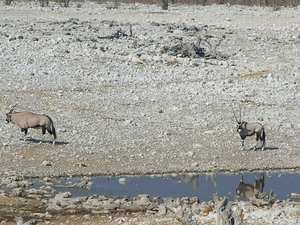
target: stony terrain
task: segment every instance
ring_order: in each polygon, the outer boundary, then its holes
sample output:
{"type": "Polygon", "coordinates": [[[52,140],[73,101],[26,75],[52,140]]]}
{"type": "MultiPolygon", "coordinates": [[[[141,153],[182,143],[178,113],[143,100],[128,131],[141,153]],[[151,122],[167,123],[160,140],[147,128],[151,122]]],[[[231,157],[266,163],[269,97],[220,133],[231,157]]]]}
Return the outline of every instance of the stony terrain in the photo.
{"type": "MultiPolygon", "coordinates": [[[[0,65],[1,91],[0,100],[3,122],[0,128],[1,139],[0,156],[0,174],[4,177],[47,177],[95,175],[146,174],[190,172],[206,173],[277,170],[285,169],[298,171],[300,166],[299,149],[299,132],[300,32],[300,8],[268,8],[222,5],[204,6],[186,6],[170,5],[169,10],[163,11],[159,5],[121,4],[116,8],[112,8],[113,4],[73,3],[67,9],[52,1],[48,7],[39,7],[38,3],[13,2],[11,6],[0,5],[0,65]],[[51,146],[51,136],[45,135],[46,142],[39,144],[42,131],[30,129],[27,142],[16,125],[4,123],[5,115],[16,102],[16,111],[28,110],[49,115],[54,121],[58,136],[56,145],[51,146]],[[241,142],[235,127],[236,122],[230,105],[232,101],[239,118],[239,103],[242,110],[242,119],[248,121],[259,121],[265,125],[267,136],[266,150],[250,151],[255,143],[255,137],[246,138],[247,151],[240,151],[241,142]],[[185,57],[181,54],[173,54],[165,50],[177,45],[197,43],[198,37],[202,38],[201,46],[206,53],[215,49],[218,57],[185,57]]],[[[280,224],[285,224],[290,215],[281,213],[283,220],[275,219],[280,224]]]]}

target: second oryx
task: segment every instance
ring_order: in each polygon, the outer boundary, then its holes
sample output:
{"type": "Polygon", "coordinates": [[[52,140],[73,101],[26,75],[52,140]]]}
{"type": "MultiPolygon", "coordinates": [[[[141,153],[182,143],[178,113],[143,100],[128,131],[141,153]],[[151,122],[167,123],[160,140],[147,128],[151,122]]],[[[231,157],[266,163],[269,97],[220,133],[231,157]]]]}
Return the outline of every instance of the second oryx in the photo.
{"type": "Polygon", "coordinates": [[[53,135],[53,146],[55,143],[56,135],[56,131],[54,127],[52,119],[48,116],[44,114],[41,115],[30,112],[24,111],[26,112],[14,112],[14,109],[17,104],[12,107],[12,108],[6,115],[6,123],[12,122],[12,123],[17,125],[21,128],[21,132],[24,132],[25,136],[27,135],[28,131],[29,128],[33,128],[37,129],[42,128],[42,132],[43,136],[46,132],[46,129],[50,135],[53,135]]]}
{"type": "Polygon", "coordinates": [[[232,105],[231,105],[233,112],[235,118],[237,123],[237,131],[241,137],[242,145],[241,149],[243,150],[245,149],[244,142],[244,141],[247,136],[251,136],[256,135],[256,144],[253,149],[255,151],[257,147],[259,140],[261,141],[261,149],[264,150],[265,146],[265,142],[266,136],[264,128],[262,124],[258,122],[250,123],[246,122],[241,120],[241,108],[239,104],[239,110],[240,116],[239,121],[237,118],[232,105]]]}

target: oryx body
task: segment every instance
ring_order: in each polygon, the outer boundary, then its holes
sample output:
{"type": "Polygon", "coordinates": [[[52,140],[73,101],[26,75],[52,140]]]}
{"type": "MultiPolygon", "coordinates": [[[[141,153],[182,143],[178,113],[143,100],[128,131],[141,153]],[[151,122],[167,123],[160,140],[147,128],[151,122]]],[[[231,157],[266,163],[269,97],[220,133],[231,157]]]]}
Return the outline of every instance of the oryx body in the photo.
{"type": "Polygon", "coordinates": [[[240,110],[240,118],[238,121],[235,114],[233,109],[234,116],[237,122],[237,131],[239,134],[241,138],[242,144],[242,149],[245,150],[244,141],[247,136],[251,136],[256,135],[256,144],[253,150],[256,150],[257,145],[260,140],[261,142],[261,149],[264,150],[265,144],[265,140],[266,136],[264,128],[262,124],[258,122],[250,123],[243,121],[241,121],[241,107],[240,110]]]}
{"type": "Polygon", "coordinates": [[[24,133],[26,136],[29,128],[33,128],[37,129],[41,128],[43,130],[42,131],[43,136],[46,132],[46,129],[50,135],[53,135],[53,144],[55,144],[56,135],[56,131],[54,127],[52,119],[48,116],[44,114],[41,115],[30,112],[24,111],[26,112],[13,112],[14,106],[10,111],[10,112],[6,114],[6,123],[12,122],[12,123],[17,125],[21,128],[21,132],[25,132],[24,133]]]}
{"type": "Polygon", "coordinates": [[[244,140],[247,136],[251,136],[256,135],[256,144],[253,150],[256,150],[257,145],[260,139],[261,143],[261,147],[263,151],[264,150],[265,144],[265,133],[264,128],[262,124],[257,122],[253,123],[250,123],[243,121],[240,123],[238,123],[238,126],[237,131],[239,134],[241,138],[242,142],[242,147],[244,150],[244,140]]]}

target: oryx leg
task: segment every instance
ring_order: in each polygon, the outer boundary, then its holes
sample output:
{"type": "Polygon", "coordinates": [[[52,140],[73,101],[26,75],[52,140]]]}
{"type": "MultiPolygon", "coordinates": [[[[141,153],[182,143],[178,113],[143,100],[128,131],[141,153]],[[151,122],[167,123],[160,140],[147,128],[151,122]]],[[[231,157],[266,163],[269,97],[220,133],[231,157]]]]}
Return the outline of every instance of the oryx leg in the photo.
{"type": "Polygon", "coordinates": [[[46,127],[44,126],[42,126],[42,140],[38,143],[41,144],[44,140],[44,136],[46,133],[46,127]]]}
{"type": "Polygon", "coordinates": [[[257,146],[258,142],[258,140],[253,148],[253,151],[256,151],[257,146]]]}
{"type": "Polygon", "coordinates": [[[264,141],[262,137],[262,132],[258,132],[257,134],[256,132],[256,144],[253,150],[255,151],[257,146],[260,140],[261,142],[261,149],[264,150],[264,141]]]}
{"type": "Polygon", "coordinates": [[[260,139],[260,132],[257,132],[256,135],[256,143],[253,149],[253,151],[256,151],[257,146],[260,139]]]}
{"type": "Polygon", "coordinates": [[[242,137],[241,141],[242,143],[241,150],[245,150],[244,139],[246,139],[242,137]]]}
{"type": "Polygon", "coordinates": [[[22,127],[21,132],[24,132],[24,141],[27,141],[27,138],[28,128],[23,128],[22,127]]]}
{"type": "Polygon", "coordinates": [[[264,151],[265,149],[265,141],[261,139],[261,150],[264,151]]]}
{"type": "Polygon", "coordinates": [[[240,182],[244,182],[243,179],[243,173],[241,173],[240,176],[240,182]]]}

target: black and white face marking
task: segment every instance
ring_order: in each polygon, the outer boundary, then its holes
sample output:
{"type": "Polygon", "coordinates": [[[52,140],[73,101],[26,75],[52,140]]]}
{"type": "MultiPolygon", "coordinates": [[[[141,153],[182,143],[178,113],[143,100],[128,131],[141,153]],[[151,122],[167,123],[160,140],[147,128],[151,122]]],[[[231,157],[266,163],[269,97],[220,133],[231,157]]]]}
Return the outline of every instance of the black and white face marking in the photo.
{"type": "Polygon", "coordinates": [[[240,133],[241,133],[242,129],[242,125],[243,124],[239,123],[237,125],[237,132],[240,133]]]}
{"type": "Polygon", "coordinates": [[[5,121],[6,123],[10,123],[11,121],[12,114],[8,113],[6,115],[6,120],[5,121]]]}

